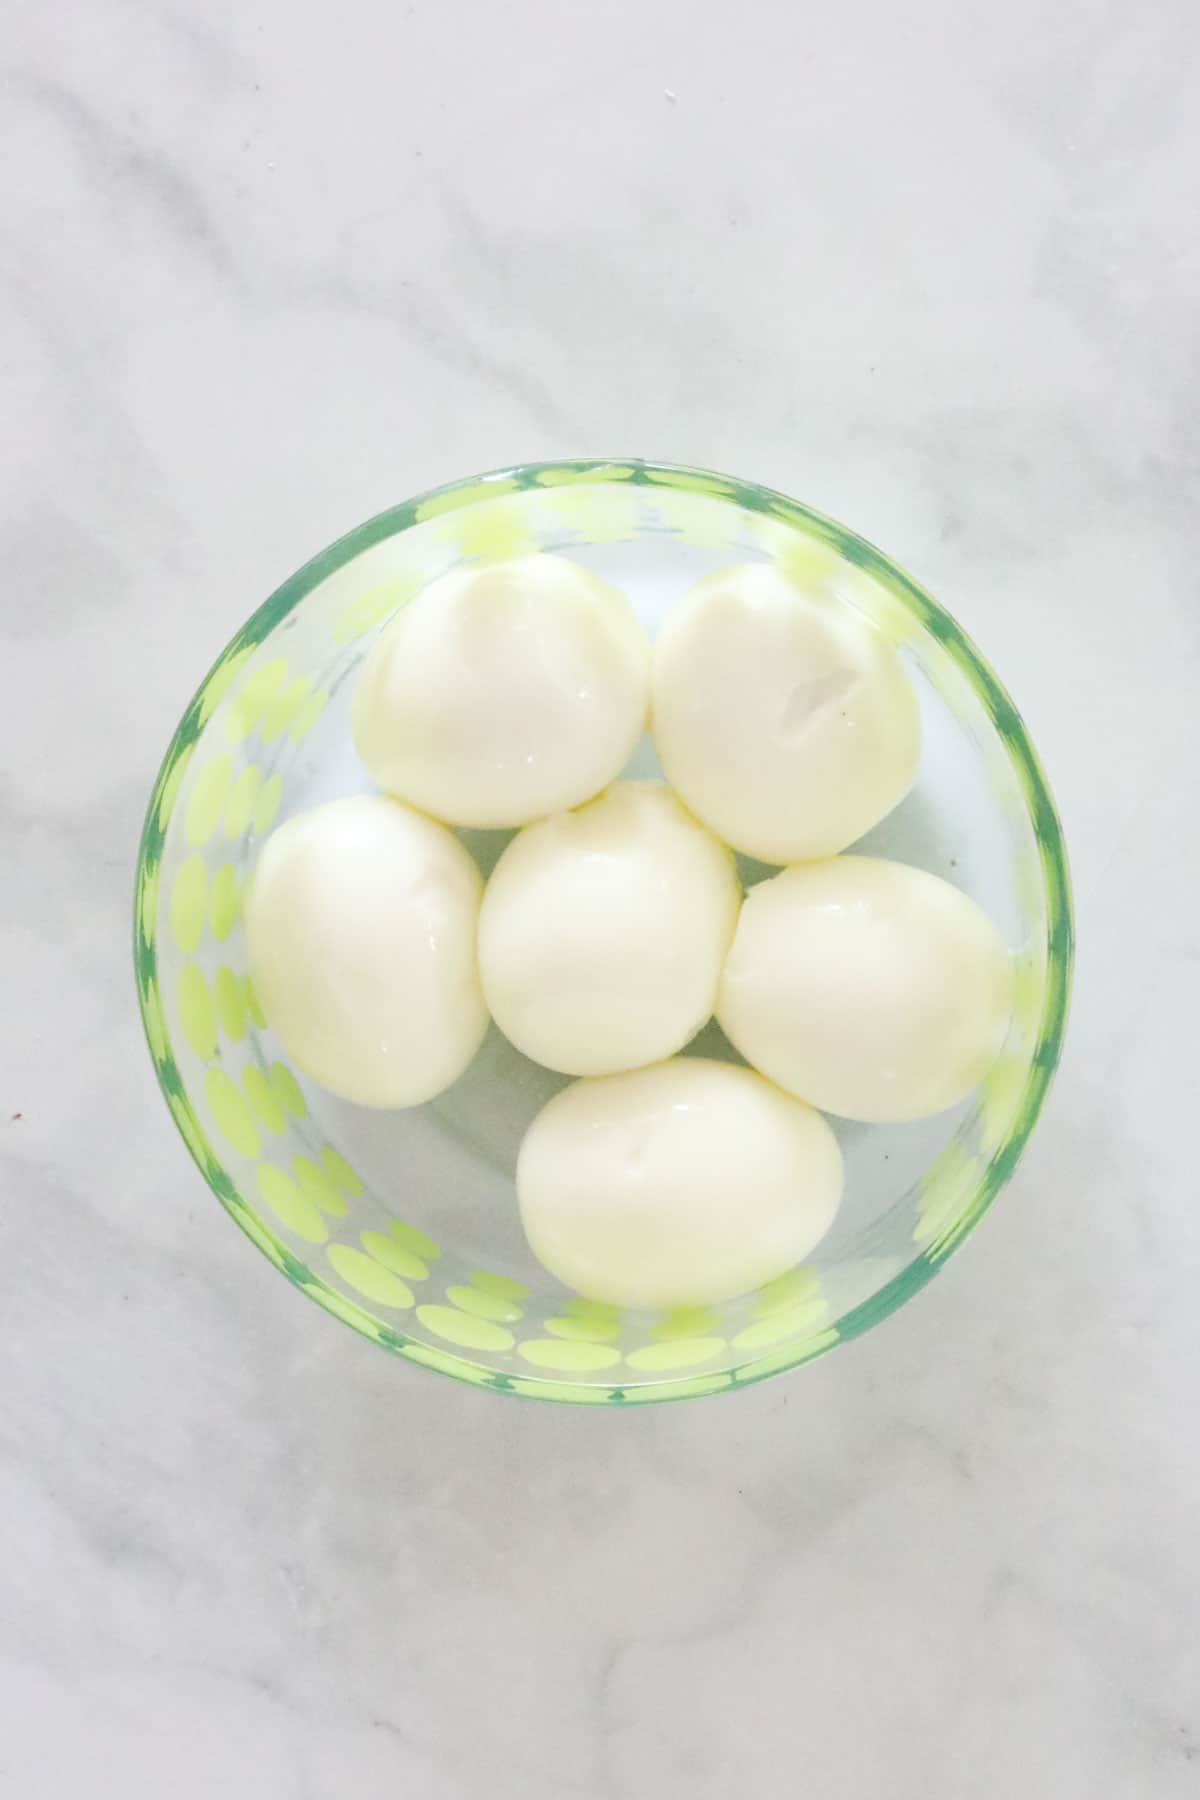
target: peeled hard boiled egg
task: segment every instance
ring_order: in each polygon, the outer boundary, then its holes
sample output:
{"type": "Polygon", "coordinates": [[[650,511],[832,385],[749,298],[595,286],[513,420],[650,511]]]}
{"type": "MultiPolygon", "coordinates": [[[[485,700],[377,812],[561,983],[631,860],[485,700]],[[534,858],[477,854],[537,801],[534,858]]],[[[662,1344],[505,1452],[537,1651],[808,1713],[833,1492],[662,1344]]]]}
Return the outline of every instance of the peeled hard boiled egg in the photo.
{"type": "Polygon", "coordinates": [[[488,1023],[476,968],[476,929],[483,882],[469,854],[447,829],[387,797],[362,795],[333,801],[286,821],[267,841],[253,873],[246,898],[245,921],[252,980],[270,1025],[298,1066],[341,1098],[369,1107],[408,1107],[430,1099],[461,1075],[480,1045],[488,1023]]]}
{"type": "Polygon", "coordinates": [[[819,1114],[744,1068],[698,1058],[682,1057],[631,1073],[578,1081],[551,1100],[533,1122],[520,1149],[516,1179],[522,1219],[531,1249],[549,1272],[585,1297],[619,1306],[663,1308],[719,1302],[771,1280],[805,1258],[830,1227],[843,1188],[841,1155],[834,1134],[819,1114]]]}
{"type": "Polygon", "coordinates": [[[733,568],[701,580],[667,619],[655,648],[652,695],[653,731],[663,770],[688,806],[728,844],[766,862],[787,863],[827,857],[843,849],[873,826],[905,796],[915,779],[921,748],[917,700],[893,647],[842,601],[803,593],[775,565],[764,563],[733,568]]]}
{"type": "Polygon", "coordinates": [[[790,1092],[831,1113],[860,1121],[891,1122],[929,1116],[957,1103],[978,1083],[1002,1046],[1011,1014],[1013,979],[1011,956],[990,918],[961,891],[923,870],[871,857],[845,856],[786,870],[749,891],[722,980],[716,1015],[729,1038],[752,1065],[790,1092]]]}
{"type": "Polygon", "coordinates": [[[496,1023],[515,1046],[535,1061],[567,1074],[608,1074],[662,1060],[684,1046],[711,1016],[724,958],[733,934],[741,894],[731,856],[660,782],[618,782],[590,804],[529,826],[508,845],[487,885],[480,918],[479,961],[484,994],[496,1023]]]}
{"type": "Polygon", "coordinates": [[[484,567],[456,569],[434,582],[403,608],[382,634],[367,658],[352,705],[354,737],[359,754],[381,788],[449,823],[481,828],[519,825],[589,799],[615,778],[631,754],[647,722],[649,643],[625,596],[601,579],[562,557],[541,554],[484,567]]]}

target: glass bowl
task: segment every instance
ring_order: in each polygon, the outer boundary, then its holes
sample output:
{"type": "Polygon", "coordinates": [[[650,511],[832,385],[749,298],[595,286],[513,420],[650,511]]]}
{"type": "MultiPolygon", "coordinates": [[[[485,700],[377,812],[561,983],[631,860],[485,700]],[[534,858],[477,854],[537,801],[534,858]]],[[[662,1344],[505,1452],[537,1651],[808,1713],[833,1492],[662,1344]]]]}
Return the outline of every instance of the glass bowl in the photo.
{"type": "MultiPolygon", "coordinates": [[[[860,537],[781,494],[708,471],[633,461],[531,464],[456,483],[382,513],[319,554],[268,598],[222,653],[182,717],[154,786],[141,842],[136,883],[135,964],[146,1037],[166,1102],[204,1178],[241,1229],[298,1289],[398,1357],[501,1393],[624,1405],[731,1390],[806,1362],[882,1320],[928,1280],[979,1221],[1015,1167],[1039,1114],[1061,1047],[1073,955],[1069,880],[1060,823],[1036,754],[1012,701],[956,622],[910,578],[860,537]],[[925,730],[922,770],[914,793],[861,844],[951,879],[985,906],[1016,953],[1018,994],[1008,1043],[980,1090],[953,1112],[913,1124],[869,1127],[834,1121],[846,1160],[846,1198],[833,1230],[809,1261],[754,1293],[716,1308],[627,1314],[573,1297],[540,1269],[523,1245],[511,1179],[518,1145],[529,1120],[564,1081],[520,1057],[494,1030],[464,1078],[434,1102],[408,1112],[376,1113],[341,1103],[296,1072],[266,1026],[248,977],[239,900],[263,837],[292,812],[369,785],[350,744],[349,705],[357,668],[384,621],[430,578],[463,560],[495,558],[545,548],[570,556],[625,588],[650,630],[697,577],[734,562],[768,557],[862,611],[897,645],[920,697],[925,730]]],[[[487,872],[510,834],[462,833],[487,872]]],[[[732,1055],[711,1024],[693,1050],[732,1055]]],[[[632,767],[642,774],[657,768],[647,739],[632,767]]]]}

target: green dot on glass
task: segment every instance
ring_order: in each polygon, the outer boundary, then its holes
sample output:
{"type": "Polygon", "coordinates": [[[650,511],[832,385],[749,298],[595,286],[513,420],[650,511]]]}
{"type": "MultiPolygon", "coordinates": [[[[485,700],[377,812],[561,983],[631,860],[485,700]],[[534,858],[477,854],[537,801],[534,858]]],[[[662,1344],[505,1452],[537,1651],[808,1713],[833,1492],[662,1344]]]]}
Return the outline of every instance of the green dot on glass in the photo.
{"type": "Polygon", "coordinates": [[[292,1169],[294,1177],[302,1193],[316,1205],[320,1211],[331,1217],[344,1217],[347,1211],[347,1202],[327,1174],[309,1158],[300,1152],[292,1157],[292,1169]]]}
{"type": "Polygon", "coordinates": [[[196,776],[185,815],[185,835],[189,843],[197,847],[205,845],[214,833],[220,820],[233,779],[233,762],[228,752],[222,752],[205,765],[196,776]]]}
{"type": "Polygon", "coordinates": [[[225,864],[214,874],[209,899],[209,918],[213,936],[218,942],[222,942],[229,937],[239,916],[241,901],[240,884],[236,867],[232,864],[225,864]]]}
{"type": "Polygon", "coordinates": [[[203,856],[197,852],[186,859],[177,872],[171,889],[169,913],[172,933],[177,946],[184,955],[191,955],[198,947],[204,932],[207,891],[207,874],[203,856]]]}
{"type": "Polygon", "coordinates": [[[421,1281],[428,1278],[429,1268],[425,1261],[390,1235],[374,1230],[364,1230],[360,1240],[365,1251],[385,1267],[397,1274],[411,1280],[421,1281]]]}
{"type": "Polygon", "coordinates": [[[514,1301],[501,1295],[483,1291],[474,1286],[460,1285],[451,1285],[447,1290],[447,1297],[454,1306],[478,1318],[505,1323],[515,1322],[523,1316],[523,1309],[514,1301]]]}
{"type": "Polygon", "coordinates": [[[286,1112],[296,1119],[306,1117],[307,1109],[302,1090],[292,1070],[281,1062],[274,1062],[268,1072],[268,1079],[271,1089],[286,1112]]]}
{"type": "Polygon", "coordinates": [[[342,1194],[349,1198],[356,1198],[364,1193],[364,1184],[356,1172],[339,1152],[331,1146],[326,1146],[321,1149],[319,1158],[322,1168],[342,1194]]]}
{"type": "Polygon", "coordinates": [[[238,1042],[245,1036],[247,1021],[246,999],[243,984],[239,976],[230,967],[222,966],[216,972],[213,983],[217,1015],[222,1029],[231,1041],[238,1042]]]}
{"type": "Polygon", "coordinates": [[[207,1072],[205,1080],[206,1097],[218,1129],[227,1142],[241,1154],[256,1159],[261,1154],[261,1137],[257,1124],[241,1090],[227,1072],[220,1068],[212,1068],[207,1072]]]}
{"type": "Polygon", "coordinates": [[[177,1005],[183,1034],[197,1056],[206,1061],[215,1056],[217,1040],[217,1020],[213,998],[202,972],[196,963],[187,963],[180,972],[177,987],[177,1005]]]}
{"type": "Polygon", "coordinates": [[[418,1307],[416,1316],[421,1323],[436,1336],[446,1341],[463,1347],[484,1350],[505,1350],[511,1348],[513,1341],[512,1333],[500,1324],[477,1318],[449,1306],[425,1305],[418,1307]]]}
{"type": "Polygon", "coordinates": [[[287,1115],[267,1077],[257,1066],[252,1065],[244,1071],[243,1083],[247,1097],[255,1113],[268,1130],[278,1136],[287,1130],[287,1115]]]}
{"type": "Polygon", "coordinates": [[[342,1278],[361,1295],[379,1304],[395,1309],[412,1307],[414,1297],[412,1291],[402,1279],[376,1262],[362,1251],[340,1244],[333,1244],[328,1251],[329,1261],[342,1278]]]}
{"type": "Polygon", "coordinates": [[[256,1174],[263,1201],[283,1224],[309,1242],[324,1243],[328,1236],[328,1228],[319,1210],[312,1201],[302,1194],[297,1184],[285,1173],[268,1162],[259,1166],[256,1174]]]}
{"type": "Polygon", "coordinates": [[[231,839],[236,839],[244,835],[250,826],[256,801],[263,782],[262,769],[256,764],[250,764],[242,769],[235,782],[226,807],[223,822],[224,834],[231,839]]]}

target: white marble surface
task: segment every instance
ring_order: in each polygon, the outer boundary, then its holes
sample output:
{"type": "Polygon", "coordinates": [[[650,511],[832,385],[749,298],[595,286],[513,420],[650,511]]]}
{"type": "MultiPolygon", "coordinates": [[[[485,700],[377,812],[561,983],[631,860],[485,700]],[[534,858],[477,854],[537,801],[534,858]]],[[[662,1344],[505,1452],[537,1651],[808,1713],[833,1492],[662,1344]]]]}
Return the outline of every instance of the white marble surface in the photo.
{"type": "Polygon", "coordinates": [[[1193,2],[845,0],[845,4],[404,0],[10,0],[0,23],[0,374],[5,882],[0,1215],[0,1792],[25,1798],[561,1800],[820,1795],[826,1800],[1186,1799],[1200,1791],[1200,1584],[1196,1170],[1198,622],[1198,17],[1193,2]],[[859,527],[919,574],[981,640],[1025,708],[1061,799],[1076,869],[1082,948],[1070,1050],[1033,1151],[983,1229],[932,1288],[878,1332],[813,1367],[732,1398],[617,1415],[504,1402],[395,1363],[301,1299],[246,1246],[199,1181],[156,1094],[135,1013],[127,924],[135,843],[148,782],[195,677],[266,590],[344,527],[425,485],[526,456],[600,452],[692,460],[773,482],[859,527]]]}

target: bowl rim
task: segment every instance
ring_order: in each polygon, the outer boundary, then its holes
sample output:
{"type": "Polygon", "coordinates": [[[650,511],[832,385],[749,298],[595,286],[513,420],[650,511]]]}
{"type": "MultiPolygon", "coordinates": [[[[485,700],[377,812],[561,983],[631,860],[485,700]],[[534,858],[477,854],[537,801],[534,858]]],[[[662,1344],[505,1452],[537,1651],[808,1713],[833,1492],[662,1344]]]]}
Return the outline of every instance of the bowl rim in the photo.
{"type": "Polygon", "coordinates": [[[246,1235],[294,1285],[367,1338],[396,1354],[473,1385],[527,1397],[591,1404],[662,1402],[736,1390],[808,1362],[879,1324],[925,1286],[975,1229],[1016,1167],[1040,1115],[1061,1053],[1069,1007],[1074,939],[1071,882],[1061,822],[1037,753],[1017,708],[989,664],[957,621],[910,575],[858,533],[775,489],[696,466],[631,458],[577,458],[516,464],[440,485],[374,515],[310,558],[256,609],[220,653],[182,714],[153,784],[139,844],[134,887],[134,960],[140,1015],[155,1073],[179,1132],[210,1188],[246,1235]],[[209,1144],[172,1054],[158,987],[157,890],[166,831],[192,748],[241,663],[318,584],[367,549],[425,520],[530,489],[608,482],[701,494],[795,528],[866,571],[939,642],[984,703],[1014,769],[1035,835],[1046,906],[1046,966],[1035,1044],[1007,1134],[981,1166],[977,1185],[946,1233],[925,1245],[877,1291],[822,1331],[785,1351],[753,1357],[731,1369],[695,1373],[664,1372],[662,1378],[607,1385],[538,1376],[509,1377],[457,1351],[435,1349],[383,1324],[328,1285],[256,1217],[209,1144]]]}

